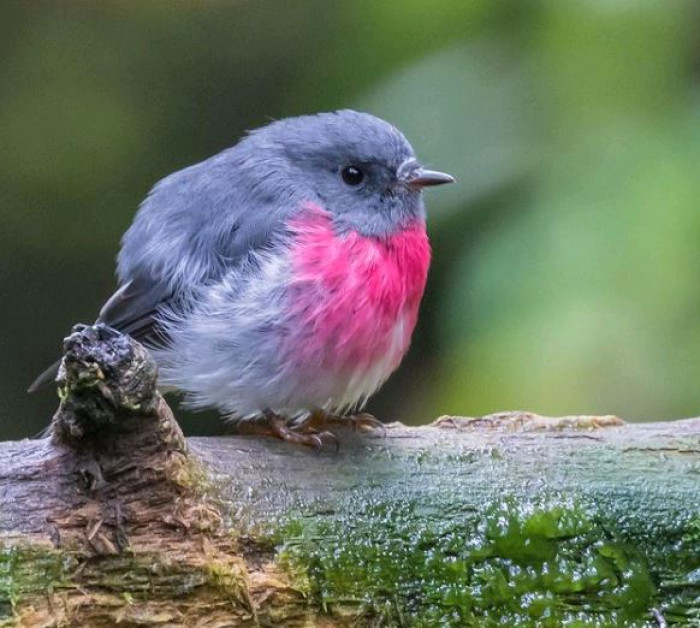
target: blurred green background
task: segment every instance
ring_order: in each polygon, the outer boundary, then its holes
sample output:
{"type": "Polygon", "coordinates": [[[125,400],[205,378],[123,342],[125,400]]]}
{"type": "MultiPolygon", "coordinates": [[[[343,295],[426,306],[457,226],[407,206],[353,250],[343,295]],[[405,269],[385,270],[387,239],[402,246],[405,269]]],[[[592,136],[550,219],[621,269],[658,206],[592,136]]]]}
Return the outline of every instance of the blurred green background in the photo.
{"type": "MultiPolygon", "coordinates": [[[[90,322],[114,287],[113,270],[119,239],[151,185],[166,174],[202,159],[235,142],[242,132],[276,117],[352,106],[385,117],[405,131],[426,164],[456,174],[459,184],[427,192],[434,262],[411,354],[368,409],[384,419],[420,423],[444,413],[479,414],[506,409],[528,409],[543,413],[615,413],[632,420],[700,415],[700,3],[680,0],[426,0],[331,2],[324,0],[284,2],[234,0],[201,2],[3,2],[0,11],[0,387],[0,439],[34,435],[49,419],[57,402],[52,392],[27,397],[24,389],[58,352],[61,340],[75,322],[90,322]]],[[[216,417],[179,414],[189,433],[216,433],[224,429],[216,417]]]]}

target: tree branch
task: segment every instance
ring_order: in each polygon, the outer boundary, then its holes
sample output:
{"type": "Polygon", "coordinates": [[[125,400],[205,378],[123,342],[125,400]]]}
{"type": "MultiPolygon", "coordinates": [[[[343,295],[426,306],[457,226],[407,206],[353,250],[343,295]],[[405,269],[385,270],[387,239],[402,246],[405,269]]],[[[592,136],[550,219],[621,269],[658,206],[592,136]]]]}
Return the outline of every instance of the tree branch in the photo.
{"type": "Polygon", "coordinates": [[[578,620],[584,625],[700,625],[700,419],[629,426],[613,416],[548,419],[527,413],[507,413],[474,419],[445,416],[427,428],[388,425],[386,435],[340,432],[341,449],[315,452],[267,439],[236,437],[185,439],[155,386],[155,364],[141,345],[105,327],[80,327],[66,341],[66,355],[59,377],[60,404],[47,439],[0,443],[0,490],[4,498],[0,518],[0,619],[27,626],[90,625],[226,626],[233,625],[557,625],[578,620]]]}

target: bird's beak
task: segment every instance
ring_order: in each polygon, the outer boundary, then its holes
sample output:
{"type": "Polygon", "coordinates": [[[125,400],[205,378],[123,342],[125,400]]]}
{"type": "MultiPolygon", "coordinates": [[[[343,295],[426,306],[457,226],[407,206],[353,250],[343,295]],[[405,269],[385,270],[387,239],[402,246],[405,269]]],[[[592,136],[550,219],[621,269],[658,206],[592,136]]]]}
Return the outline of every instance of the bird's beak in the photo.
{"type": "Polygon", "coordinates": [[[456,180],[451,175],[441,172],[419,168],[409,173],[405,180],[405,182],[408,186],[416,188],[422,188],[446,184],[454,182],[456,180]]]}

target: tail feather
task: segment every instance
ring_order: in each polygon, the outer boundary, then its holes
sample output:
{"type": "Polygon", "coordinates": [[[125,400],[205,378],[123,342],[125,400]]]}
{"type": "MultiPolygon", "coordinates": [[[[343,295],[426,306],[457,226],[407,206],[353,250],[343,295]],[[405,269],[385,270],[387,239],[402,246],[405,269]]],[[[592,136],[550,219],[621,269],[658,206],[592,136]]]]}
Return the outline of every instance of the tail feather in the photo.
{"type": "Polygon", "coordinates": [[[55,382],[61,361],[59,359],[49,367],[35,379],[33,383],[29,387],[27,391],[29,393],[34,393],[46,386],[55,382]]]}

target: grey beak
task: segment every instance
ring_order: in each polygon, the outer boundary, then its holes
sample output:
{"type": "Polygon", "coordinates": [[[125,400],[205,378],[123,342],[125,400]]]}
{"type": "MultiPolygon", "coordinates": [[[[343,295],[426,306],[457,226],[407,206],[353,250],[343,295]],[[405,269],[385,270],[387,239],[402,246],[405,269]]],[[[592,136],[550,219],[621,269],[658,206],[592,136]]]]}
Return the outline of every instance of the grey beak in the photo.
{"type": "Polygon", "coordinates": [[[455,181],[454,177],[446,173],[419,168],[411,172],[406,179],[406,184],[412,187],[423,188],[451,183],[455,181]]]}

